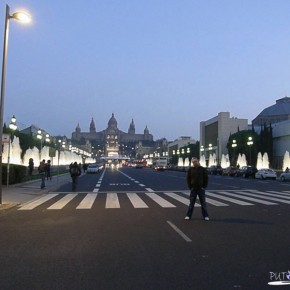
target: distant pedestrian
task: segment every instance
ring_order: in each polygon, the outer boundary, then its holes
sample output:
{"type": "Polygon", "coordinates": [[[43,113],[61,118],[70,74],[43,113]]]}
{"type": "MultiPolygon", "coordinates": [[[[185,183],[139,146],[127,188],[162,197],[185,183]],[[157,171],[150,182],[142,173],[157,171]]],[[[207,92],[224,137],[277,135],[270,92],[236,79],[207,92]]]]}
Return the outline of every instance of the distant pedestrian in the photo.
{"type": "Polygon", "coordinates": [[[202,215],[203,215],[204,220],[208,221],[209,219],[206,203],[205,188],[207,187],[208,183],[208,174],[206,168],[202,167],[199,163],[199,161],[197,158],[193,158],[192,161],[192,167],[189,168],[187,175],[187,183],[188,187],[190,190],[190,203],[188,209],[187,214],[185,218],[187,220],[191,219],[193,212],[197,196],[199,197],[199,200],[201,204],[202,215]]]}
{"type": "Polygon", "coordinates": [[[52,161],[48,160],[45,166],[46,178],[47,180],[51,179],[50,180],[52,179],[51,174],[51,162],[52,161]]]}
{"type": "Polygon", "coordinates": [[[32,175],[34,168],[34,163],[33,158],[30,158],[29,161],[29,166],[28,164],[29,172],[29,176],[33,176],[32,175]]]}
{"type": "Polygon", "coordinates": [[[39,174],[41,178],[41,189],[45,188],[45,174],[46,176],[45,167],[45,160],[43,159],[40,163],[38,169],[39,174]]]}
{"type": "Polygon", "coordinates": [[[78,183],[78,178],[81,174],[81,169],[77,163],[78,162],[74,162],[74,163],[70,165],[70,173],[72,180],[72,191],[75,191],[78,183]]]}

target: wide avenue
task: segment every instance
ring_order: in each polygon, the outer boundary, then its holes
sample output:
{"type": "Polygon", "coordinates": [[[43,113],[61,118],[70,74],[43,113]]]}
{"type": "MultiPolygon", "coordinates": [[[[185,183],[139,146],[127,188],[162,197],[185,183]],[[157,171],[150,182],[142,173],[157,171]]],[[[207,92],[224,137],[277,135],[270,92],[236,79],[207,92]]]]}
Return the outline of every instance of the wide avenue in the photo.
{"type": "Polygon", "coordinates": [[[157,172],[150,168],[123,168],[118,170],[108,168],[97,174],[83,174],[79,179],[77,190],[72,192],[70,183],[61,184],[53,191],[38,196],[32,200],[1,214],[1,259],[3,266],[0,276],[2,289],[235,289],[265,289],[274,277],[272,273],[286,272],[289,267],[288,250],[290,242],[289,212],[290,208],[290,183],[283,183],[279,181],[247,179],[240,177],[209,176],[209,185],[206,190],[210,222],[202,219],[200,207],[198,203],[191,221],[184,220],[189,200],[189,191],[186,186],[185,172],[171,171],[157,172]]]}

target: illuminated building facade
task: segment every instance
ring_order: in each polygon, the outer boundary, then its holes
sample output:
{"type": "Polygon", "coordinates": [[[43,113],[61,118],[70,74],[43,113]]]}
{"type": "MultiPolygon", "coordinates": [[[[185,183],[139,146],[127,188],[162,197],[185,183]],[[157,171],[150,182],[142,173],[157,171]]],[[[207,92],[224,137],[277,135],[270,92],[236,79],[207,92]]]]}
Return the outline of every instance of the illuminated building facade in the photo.
{"type": "Polygon", "coordinates": [[[94,119],[91,120],[89,132],[82,132],[79,123],[72,135],[71,141],[73,142],[75,141],[83,143],[89,141],[94,147],[99,146],[103,149],[103,152],[106,157],[118,158],[119,155],[127,155],[130,151],[135,150],[135,146],[140,143],[148,145],[153,147],[154,145],[153,137],[146,126],[143,134],[136,134],[135,129],[135,124],[133,118],[131,122],[127,133],[120,130],[118,127],[117,121],[113,113],[110,119],[109,119],[107,128],[101,131],[97,132],[95,124],[94,119]],[[129,148],[126,152],[125,148],[129,148]]]}

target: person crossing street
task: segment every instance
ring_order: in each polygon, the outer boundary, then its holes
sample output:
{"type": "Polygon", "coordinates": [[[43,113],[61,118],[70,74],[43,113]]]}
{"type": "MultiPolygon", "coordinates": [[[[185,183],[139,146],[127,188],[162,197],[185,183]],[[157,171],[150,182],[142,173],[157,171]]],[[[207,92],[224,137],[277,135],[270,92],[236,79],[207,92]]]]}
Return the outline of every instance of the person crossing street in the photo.
{"type": "Polygon", "coordinates": [[[72,180],[72,191],[75,191],[78,183],[78,178],[81,174],[81,169],[77,163],[78,162],[73,162],[75,163],[71,164],[70,169],[70,173],[72,180]]]}
{"type": "Polygon", "coordinates": [[[194,206],[196,201],[197,196],[198,196],[201,204],[202,215],[203,215],[204,220],[209,221],[209,217],[208,215],[206,202],[205,189],[207,187],[208,183],[208,174],[206,168],[202,167],[199,162],[200,161],[196,158],[192,158],[192,167],[190,167],[187,173],[187,183],[188,187],[190,190],[190,202],[187,213],[185,219],[186,220],[190,220],[192,216],[194,210],[194,206]]]}

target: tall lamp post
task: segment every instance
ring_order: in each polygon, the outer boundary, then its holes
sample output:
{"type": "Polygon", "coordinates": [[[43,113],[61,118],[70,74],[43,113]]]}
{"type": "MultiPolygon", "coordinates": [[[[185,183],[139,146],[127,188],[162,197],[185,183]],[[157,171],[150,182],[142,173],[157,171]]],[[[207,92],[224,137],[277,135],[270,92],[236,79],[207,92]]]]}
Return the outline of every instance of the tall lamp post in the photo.
{"type": "Polygon", "coordinates": [[[63,150],[64,150],[66,142],[65,142],[63,138],[63,140],[59,139],[58,141],[59,145],[58,156],[58,169],[57,178],[57,182],[58,184],[59,175],[60,159],[61,148],[63,148],[63,150]]]}
{"type": "Polygon", "coordinates": [[[40,128],[37,133],[37,138],[39,139],[41,143],[40,150],[40,162],[42,159],[42,149],[45,144],[45,142],[49,143],[50,141],[50,136],[49,134],[45,134],[45,136],[43,134],[40,128]],[[43,137],[45,137],[45,138],[44,141],[45,141],[43,144],[43,137]]]}
{"type": "Polygon", "coordinates": [[[37,133],[37,139],[39,139],[41,144],[40,147],[40,161],[42,161],[41,154],[42,156],[42,140],[43,136],[42,135],[42,131],[39,129],[37,133]]]}
{"type": "MultiPolygon", "coordinates": [[[[10,156],[11,152],[10,154],[11,139],[12,133],[10,134],[9,143],[8,155],[7,170],[7,187],[9,186],[9,182],[10,166],[10,156]]],[[[13,114],[13,118],[12,116],[9,126],[9,128],[13,131],[15,131],[17,129],[16,120],[15,116],[13,114]]]]}
{"type": "Polygon", "coordinates": [[[203,145],[201,145],[200,148],[200,157],[204,154],[204,150],[205,150],[203,145]]]}
{"type": "Polygon", "coordinates": [[[253,144],[253,140],[251,136],[249,137],[248,138],[247,145],[249,146],[250,156],[250,161],[249,159],[250,162],[250,166],[252,164],[251,159],[251,147],[253,144]]]}
{"type": "Polygon", "coordinates": [[[233,160],[235,160],[235,154],[236,156],[235,151],[235,150],[237,146],[236,140],[234,140],[236,139],[232,140],[232,145],[231,145],[233,149],[234,154],[233,155],[233,160]]]}
{"type": "MultiPolygon", "coordinates": [[[[24,12],[16,12],[12,15],[10,15],[10,8],[7,4],[6,6],[5,26],[4,33],[3,55],[2,66],[1,91],[0,110],[0,138],[1,144],[2,146],[3,130],[4,106],[5,89],[6,73],[7,54],[8,48],[9,25],[9,19],[14,19],[19,21],[23,23],[29,23],[31,18],[30,15],[24,12]]],[[[2,150],[0,150],[0,204],[2,204],[2,155],[2,150]]]]}

